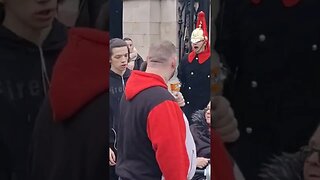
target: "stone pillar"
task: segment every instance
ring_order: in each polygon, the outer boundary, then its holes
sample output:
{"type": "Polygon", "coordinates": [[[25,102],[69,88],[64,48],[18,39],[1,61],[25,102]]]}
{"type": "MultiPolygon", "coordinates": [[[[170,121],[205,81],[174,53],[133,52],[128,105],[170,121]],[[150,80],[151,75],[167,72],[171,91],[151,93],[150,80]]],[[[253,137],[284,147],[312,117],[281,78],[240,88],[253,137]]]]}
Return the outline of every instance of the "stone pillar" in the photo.
{"type": "Polygon", "coordinates": [[[177,38],[177,33],[176,26],[177,28],[176,15],[176,0],[124,0],[123,9],[123,31],[124,37],[128,37],[132,39],[135,46],[141,56],[146,59],[147,54],[149,46],[153,43],[163,40],[169,40],[176,44],[177,38]]]}

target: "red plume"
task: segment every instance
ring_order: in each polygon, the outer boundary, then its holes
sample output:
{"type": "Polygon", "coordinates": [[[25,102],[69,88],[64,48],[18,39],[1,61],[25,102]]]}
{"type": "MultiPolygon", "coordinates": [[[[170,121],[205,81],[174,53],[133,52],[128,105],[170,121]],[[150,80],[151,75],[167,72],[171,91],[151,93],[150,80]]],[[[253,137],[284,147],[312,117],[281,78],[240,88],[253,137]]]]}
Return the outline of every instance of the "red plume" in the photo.
{"type": "Polygon", "coordinates": [[[206,40],[208,40],[207,24],[206,25],[205,13],[202,11],[201,10],[198,14],[197,25],[196,23],[196,28],[201,28],[203,30],[204,34],[206,40]]]}

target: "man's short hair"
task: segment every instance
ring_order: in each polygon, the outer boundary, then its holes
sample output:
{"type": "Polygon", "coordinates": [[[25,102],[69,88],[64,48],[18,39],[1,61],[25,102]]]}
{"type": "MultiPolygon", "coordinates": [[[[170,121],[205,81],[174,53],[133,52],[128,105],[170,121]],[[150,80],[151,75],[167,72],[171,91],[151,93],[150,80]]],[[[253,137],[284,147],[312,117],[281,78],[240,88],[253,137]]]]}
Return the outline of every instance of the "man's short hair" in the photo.
{"type": "MultiPolygon", "coordinates": [[[[128,51],[128,55],[129,53],[129,49],[127,43],[123,40],[119,38],[114,38],[110,40],[109,45],[110,49],[109,47],[110,55],[111,58],[112,54],[112,50],[115,48],[123,47],[127,47],[128,51]]],[[[128,60],[129,58],[131,56],[128,56],[128,60]]]]}
{"type": "Polygon", "coordinates": [[[149,49],[148,62],[153,63],[160,63],[162,64],[168,61],[172,56],[176,54],[176,48],[174,44],[172,42],[168,41],[161,41],[163,42],[156,43],[151,45],[149,49]]]}
{"type": "Polygon", "coordinates": [[[127,37],[123,38],[124,41],[129,41],[133,42],[131,38],[127,37]]]}

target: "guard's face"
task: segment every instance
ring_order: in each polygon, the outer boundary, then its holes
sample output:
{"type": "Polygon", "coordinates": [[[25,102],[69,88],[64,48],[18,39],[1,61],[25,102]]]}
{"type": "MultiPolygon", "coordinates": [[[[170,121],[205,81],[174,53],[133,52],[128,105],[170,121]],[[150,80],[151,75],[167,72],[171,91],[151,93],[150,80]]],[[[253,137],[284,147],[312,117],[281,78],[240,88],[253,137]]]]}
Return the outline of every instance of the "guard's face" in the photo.
{"type": "Polygon", "coordinates": [[[202,41],[199,41],[195,43],[192,43],[192,47],[193,51],[197,53],[198,54],[204,51],[206,43],[203,39],[202,41]]]}

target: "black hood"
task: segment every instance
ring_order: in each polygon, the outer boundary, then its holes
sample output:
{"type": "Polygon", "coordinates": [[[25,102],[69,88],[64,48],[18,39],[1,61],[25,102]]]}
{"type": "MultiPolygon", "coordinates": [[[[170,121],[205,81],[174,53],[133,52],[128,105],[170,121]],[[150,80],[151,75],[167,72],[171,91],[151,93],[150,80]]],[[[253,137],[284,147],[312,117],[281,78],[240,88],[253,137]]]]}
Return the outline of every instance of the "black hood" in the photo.
{"type": "Polygon", "coordinates": [[[260,174],[259,175],[262,180],[303,180],[302,172],[305,159],[306,155],[302,152],[292,153],[282,153],[281,155],[273,157],[268,164],[264,164],[264,166],[261,170],[260,174]]]}
{"type": "Polygon", "coordinates": [[[196,111],[196,112],[192,114],[192,124],[197,124],[197,125],[207,129],[209,128],[209,126],[205,119],[205,111],[203,110],[200,110],[196,111]]]}
{"type": "MultiPolygon", "coordinates": [[[[64,47],[66,39],[67,39],[67,28],[61,23],[58,20],[54,19],[52,29],[48,36],[45,40],[42,47],[43,50],[46,51],[61,49],[64,47]]],[[[18,36],[13,32],[2,25],[0,25],[0,46],[4,45],[8,47],[14,48],[15,50],[19,50],[23,49],[27,50],[31,50],[34,48],[38,50],[38,47],[33,43],[25,39],[18,36]]]]}
{"type": "Polygon", "coordinates": [[[209,126],[207,122],[206,123],[205,115],[205,111],[203,110],[200,110],[196,111],[196,112],[192,114],[192,120],[191,118],[192,125],[190,126],[194,126],[201,131],[201,134],[202,132],[204,136],[210,137],[209,126]]]}

